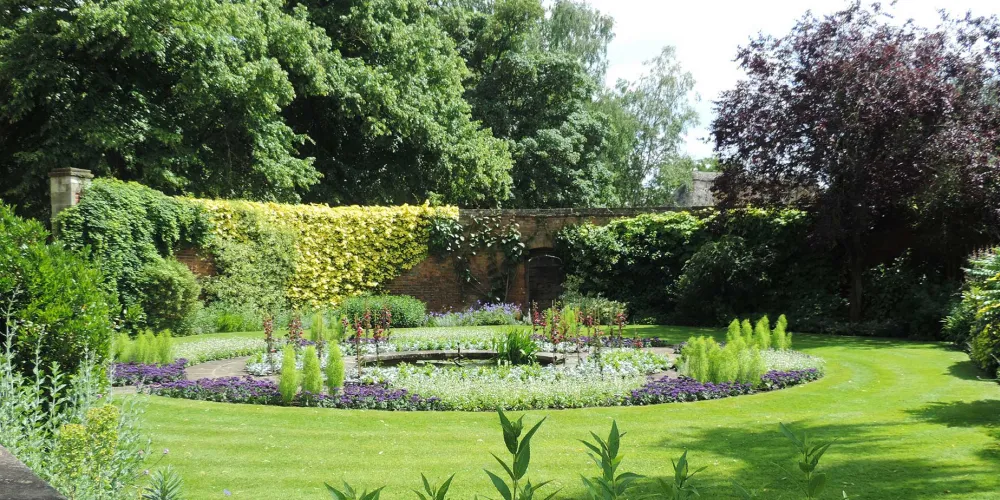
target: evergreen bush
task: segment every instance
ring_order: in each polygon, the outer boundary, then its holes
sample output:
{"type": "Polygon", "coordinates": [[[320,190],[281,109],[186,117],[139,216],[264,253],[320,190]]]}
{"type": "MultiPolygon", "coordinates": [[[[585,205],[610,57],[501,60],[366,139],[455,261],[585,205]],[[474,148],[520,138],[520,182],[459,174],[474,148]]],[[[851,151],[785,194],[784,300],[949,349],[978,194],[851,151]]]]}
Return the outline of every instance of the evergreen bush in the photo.
{"type": "Polygon", "coordinates": [[[303,366],[301,382],[303,391],[313,394],[319,394],[322,392],[323,382],[321,369],[316,347],[314,346],[308,346],[304,349],[303,356],[303,366]]]}
{"type": "Polygon", "coordinates": [[[329,342],[326,370],[326,384],[331,395],[343,387],[345,378],[345,370],[342,353],[339,346],[339,342],[329,342]]]}
{"type": "Polygon", "coordinates": [[[298,390],[300,381],[300,375],[296,365],[296,354],[293,345],[286,345],[283,350],[282,365],[279,377],[278,387],[283,403],[288,404],[292,402],[298,390]]]}

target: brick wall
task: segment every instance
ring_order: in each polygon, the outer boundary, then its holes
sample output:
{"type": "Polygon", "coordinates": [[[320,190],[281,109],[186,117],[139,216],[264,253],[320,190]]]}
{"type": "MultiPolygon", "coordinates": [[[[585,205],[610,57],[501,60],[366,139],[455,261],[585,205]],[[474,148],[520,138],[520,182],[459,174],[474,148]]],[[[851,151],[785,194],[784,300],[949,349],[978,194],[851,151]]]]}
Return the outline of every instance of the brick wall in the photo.
{"type": "MultiPolygon", "coordinates": [[[[490,257],[478,254],[470,262],[471,273],[481,284],[464,282],[456,271],[455,261],[451,258],[429,257],[388,284],[387,293],[411,295],[427,303],[429,311],[462,310],[487,296],[490,257]]],[[[553,246],[556,235],[563,227],[588,222],[599,225],[606,224],[615,218],[632,217],[640,214],[675,211],[679,208],[645,208],[641,209],[548,209],[504,210],[499,213],[503,220],[517,222],[529,258],[546,255],[553,246]]],[[[507,300],[526,309],[530,301],[539,301],[539,297],[531,297],[529,293],[529,282],[542,301],[561,292],[561,274],[548,269],[543,275],[533,278],[529,275],[527,262],[522,262],[517,267],[508,285],[507,300]]],[[[494,215],[498,212],[489,210],[463,210],[459,211],[461,223],[467,224],[475,217],[486,215],[494,215]]]]}
{"type": "MultiPolygon", "coordinates": [[[[557,234],[563,227],[587,222],[603,226],[615,218],[630,217],[645,213],[656,213],[681,210],[677,208],[647,208],[643,209],[539,209],[494,211],[488,210],[460,210],[460,221],[467,225],[476,217],[499,214],[505,221],[518,223],[528,258],[517,266],[506,285],[506,300],[526,309],[531,300],[547,306],[546,302],[561,292],[562,276],[558,269],[553,269],[549,257],[557,234]],[[529,271],[530,262],[538,263],[534,278],[529,271]],[[532,297],[529,291],[529,283],[536,296],[532,297]],[[531,261],[536,257],[546,260],[531,261]]],[[[428,257],[386,285],[387,293],[410,295],[426,302],[430,311],[461,310],[489,296],[490,266],[500,265],[500,256],[479,253],[470,260],[471,281],[466,281],[460,276],[453,257],[428,257]]],[[[195,248],[182,248],[175,255],[177,259],[188,266],[197,276],[213,276],[218,272],[210,254],[195,248]]]]}

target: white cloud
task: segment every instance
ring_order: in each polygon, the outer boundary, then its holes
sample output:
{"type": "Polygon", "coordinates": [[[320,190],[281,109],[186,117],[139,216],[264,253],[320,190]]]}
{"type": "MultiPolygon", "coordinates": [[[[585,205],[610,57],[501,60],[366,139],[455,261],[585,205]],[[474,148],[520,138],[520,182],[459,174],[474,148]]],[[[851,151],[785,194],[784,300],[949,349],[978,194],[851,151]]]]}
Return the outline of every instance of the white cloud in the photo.
{"type": "MultiPolygon", "coordinates": [[[[701,124],[687,135],[685,147],[688,153],[698,158],[711,154],[712,147],[703,141],[708,138],[707,127],[712,118],[712,103],[722,91],[732,87],[742,74],[733,61],[737,48],[758,33],[784,35],[808,9],[817,14],[829,14],[850,4],[843,0],[778,0],[750,2],[743,0],[698,0],[694,1],[652,0],[589,0],[594,7],[614,17],[616,37],[609,47],[609,67],[607,84],[612,85],[619,78],[631,79],[642,73],[642,62],[656,56],[663,45],[673,45],[683,67],[692,73],[696,81],[695,91],[702,97],[696,106],[701,124]]],[[[945,8],[956,15],[970,10],[976,15],[1000,14],[1000,3],[995,0],[900,0],[892,11],[901,19],[911,18],[919,24],[931,26],[937,22],[939,9],[945,8]]]]}

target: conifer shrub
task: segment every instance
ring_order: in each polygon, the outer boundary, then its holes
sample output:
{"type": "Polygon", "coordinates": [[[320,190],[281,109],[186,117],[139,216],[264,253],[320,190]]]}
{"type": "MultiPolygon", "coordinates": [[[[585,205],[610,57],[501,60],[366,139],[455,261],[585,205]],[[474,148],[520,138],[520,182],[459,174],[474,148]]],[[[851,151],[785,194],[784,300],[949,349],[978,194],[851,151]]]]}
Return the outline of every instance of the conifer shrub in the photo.
{"type": "Polygon", "coordinates": [[[304,351],[303,357],[302,384],[302,390],[314,394],[322,393],[323,383],[320,363],[315,346],[307,346],[304,351]]]}
{"type": "Polygon", "coordinates": [[[290,345],[286,345],[283,351],[282,366],[279,377],[279,392],[284,403],[289,404],[294,398],[299,386],[299,373],[296,366],[296,358],[294,348],[290,345]]]}
{"type": "Polygon", "coordinates": [[[753,329],[748,318],[741,321],[741,333],[744,340],[748,343],[753,343],[753,329]]]}
{"type": "Polygon", "coordinates": [[[771,331],[768,317],[765,315],[758,320],[754,328],[754,340],[753,345],[762,350],[770,348],[772,343],[771,338],[771,331]]]}
{"type": "Polygon", "coordinates": [[[329,393],[332,394],[343,387],[345,378],[345,371],[342,354],[338,342],[330,342],[326,368],[326,383],[329,393]]]}
{"type": "Polygon", "coordinates": [[[734,318],[728,327],[726,335],[726,342],[728,343],[732,342],[737,339],[741,337],[741,328],[739,319],[734,318]]]}

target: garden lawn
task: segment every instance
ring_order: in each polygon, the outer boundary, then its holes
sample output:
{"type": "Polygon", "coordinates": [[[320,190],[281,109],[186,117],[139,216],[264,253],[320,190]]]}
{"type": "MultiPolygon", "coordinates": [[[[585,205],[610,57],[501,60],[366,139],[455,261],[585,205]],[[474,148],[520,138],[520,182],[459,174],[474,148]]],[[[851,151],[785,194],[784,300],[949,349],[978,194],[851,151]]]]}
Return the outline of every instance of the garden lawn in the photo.
{"type": "MultiPolygon", "coordinates": [[[[628,435],[623,439],[624,469],[648,476],[639,485],[647,489],[655,479],[672,476],[671,461],[687,448],[693,468],[709,466],[693,479],[704,499],[730,498],[732,479],[758,490],[762,499],[804,499],[799,486],[778,467],[797,472],[793,450],[777,430],[781,421],[820,440],[837,440],[822,459],[820,470],[829,473],[829,487],[823,498],[841,498],[842,489],[853,499],[999,499],[1000,487],[1000,385],[981,379],[966,355],[938,343],[796,334],[795,348],[826,359],[826,376],[818,382],[779,391],[719,400],[640,407],[622,407],[528,412],[528,423],[547,417],[532,444],[531,480],[552,480],[560,498],[583,498],[580,474],[592,475],[597,471],[578,439],[589,438],[590,430],[605,436],[613,418],[628,435]]],[[[343,478],[365,489],[388,484],[382,498],[413,498],[422,472],[438,482],[457,472],[451,491],[455,498],[472,498],[476,493],[497,498],[482,468],[500,472],[490,453],[506,454],[495,413],[362,411],[238,405],[149,397],[144,423],[156,449],[170,449],[159,465],[172,464],[184,478],[185,493],[191,498],[223,498],[227,489],[235,499],[329,499],[322,482],[339,485],[343,478]]],[[[646,336],[660,336],[676,342],[707,331],[722,339],[723,331],[671,327],[638,327],[636,331],[646,336]]]]}

